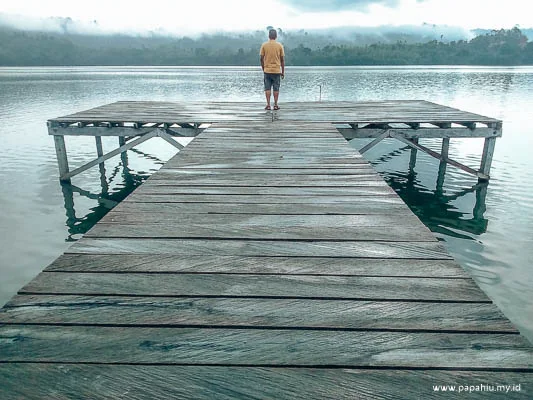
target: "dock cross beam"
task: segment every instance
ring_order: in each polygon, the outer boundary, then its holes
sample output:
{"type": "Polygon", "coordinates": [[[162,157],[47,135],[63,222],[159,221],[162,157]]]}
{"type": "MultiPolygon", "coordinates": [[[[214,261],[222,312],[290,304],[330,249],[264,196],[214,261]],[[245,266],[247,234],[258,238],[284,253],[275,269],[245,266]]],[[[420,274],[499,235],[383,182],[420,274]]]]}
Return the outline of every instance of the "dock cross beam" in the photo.
{"type": "Polygon", "coordinates": [[[69,181],[73,177],[95,166],[100,165],[110,158],[123,153],[146,141],[155,137],[161,138],[179,150],[185,146],[176,141],[173,137],[194,137],[204,130],[195,123],[179,123],[174,124],[162,123],[139,123],[135,122],[128,125],[124,123],[94,122],[90,124],[78,122],[69,122],[60,123],[48,120],[48,133],[54,137],[55,146],[58,163],[60,181],[69,181]],[[64,136],[94,136],[96,142],[97,158],[73,170],[69,169],[68,158],[64,136]],[[117,136],[119,140],[119,147],[105,154],[102,149],[102,136],[117,136]]]}
{"type": "Polygon", "coordinates": [[[420,150],[444,163],[452,165],[470,174],[474,175],[481,181],[489,181],[490,173],[496,138],[502,136],[502,122],[487,122],[484,127],[479,127],[477,123],[461,122],[456,124],[463,127],[453,127],[451,123],[439,123],[435,122],[426,124],[434,127],[421,127],[420,123],[407,123],[402,127],[394,127],[388,124],[366,124],[350,123],[350,128],[338,127],[339,132],[348,140],[359,138],[369,138],[374,139],[358,150],[362,154],[369,150],[385,139],[394,138],[407,145],[416,151],[420,150]],[[451,138],[484,138],[484,146],[479,169],[475,169],[465,165],[449,157],[449,146],[451,138]],[[420,138],[442,139],[442,147],[440,153],[418,143],[420,138]]]}

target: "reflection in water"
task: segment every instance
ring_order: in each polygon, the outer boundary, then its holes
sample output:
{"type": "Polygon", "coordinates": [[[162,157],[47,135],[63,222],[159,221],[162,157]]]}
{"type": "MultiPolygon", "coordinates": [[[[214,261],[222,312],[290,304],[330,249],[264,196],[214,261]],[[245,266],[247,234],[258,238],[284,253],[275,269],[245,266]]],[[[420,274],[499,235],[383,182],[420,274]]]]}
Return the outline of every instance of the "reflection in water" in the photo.
{"type": "Polygon", "coordinates": [[[402,148],[391,151],[370,162],[374,165],[378,165],[397,157],[403,156],[406,152],[410,152],[409,167],[407,171],[400,171],[386,170],[382,172],[386,181],[431,231],[448,236],[462,239],[477,240],[476,237],[486,232],[488,224],[488,220],[484,215],[486,208],[486,199],[488,183],[479,183],[447,195],[443,188],[447,164],[443,162],[439,163],[435,189],[431,190],[419,179],[415,169],[416,163],[417,150],[407,146],[402,148]],[[475,193],[475,199],[471,214],[463,212],[452,203],[470,193],[475,193]]]}
{"type": "MultiPolygon", "coordinates": [[[[101,193],[93,193],[78,187],[68,182],[60,182],[64,199],[64,204],[67,218],[66,223],[68,230],[67,242],[76,241],[79,236],[84,234],[89,230],[103,217],[113,208],[124,199],[147,179],[148,175],[134,173],[128,166],[128,161],[127,152],[121,153],[121,161],[114,169],[109,179],[106,178],[106,172],[104,163],[99,164],[101,188],[101,193]],[[86,215],[80,216],[76,215],[74,200],[74,192],[89,199],[96,200],[98,205],[92,208],[86,215]],[[123,183],[115,190],[109,191],[109,183],[115,180],[121,171],[120,177],[123,183]]],[[[135,152],[148,158],[159,161],[156,157],[146,154],[136,149],[135,152]]]]}

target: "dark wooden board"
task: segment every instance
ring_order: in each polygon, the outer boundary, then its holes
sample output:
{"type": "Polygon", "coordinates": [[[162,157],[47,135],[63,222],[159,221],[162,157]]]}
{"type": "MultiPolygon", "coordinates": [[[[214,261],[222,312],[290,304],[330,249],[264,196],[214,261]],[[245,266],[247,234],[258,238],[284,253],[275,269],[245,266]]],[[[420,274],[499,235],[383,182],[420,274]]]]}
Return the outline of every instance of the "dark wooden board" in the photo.
{"type": "Polygon", "coordinates": [[[274,175],[293,176],[295,180],[301,175],[359,175],[363,172],[370,172],[375,173],[375,171],[370,165],[360,164],[355,164],[349,167],[341,168],[264,168],[258,169],[222,168],[216,169],[194,168],[175,168],[168,164],[166,164],[158,171],[168,173],[173,173],[177,175],[187,175],[197,177],[201,177],[205,175],[211,177],[223,175],[234,176],[241,176],[241,174],[252,175],[260,174],[264,176],[274,175]]]}
{"type": "Polygon", "coordinates": [[[425,331],[514,333],[518,332],[493,303],[449,303],[386,301],[373,301],[252,298],[188,298],[52,295],[17,295],[0,312],[0,323],[11,324],[99,325],[108,326],[173,326],[226,327],[342,329],[347,330],[425,331]]]}
{"type": "Polygon", "coordinates": [[[311,201],[316,197],[307,197],[309,203],[303,203],[304,199],[298,198],[288,203],[286,199],[269,197],[261,199],[261,203],[240,203],[238,196],[227,196],[219,198],[219,202],[206,202],[206,200],[214,200],[212,195],[204,199],[200,196],[195,196],[193,200],[184,196],[162,196],[143,199],[139,196],[132,196],[127,203],[120,203],[113,209],[113,213],[104,217],[102,221],[126,219],[131,215],[137,215],[139,219],[144,219],[146,214],[158,212],[172,218],[178,219],[185,214],[244,214],[267,215],[395,215],[403,216],[411,213],[410,209],[402,202],[398,198],[381,196],[377,197],[355,197],[349,202],[341,202],[334,199],[329,202],[327,198],[316,202],[311,201]]]}
{"type": "Polygon", "coordinates": [[[43,362],[168,364],[177,365],[308,366],[397,368],[444,368],[523,371],[533,368],[533,348],[522,336],[514,334],[489,334],[404,332],[303,330],[204,328],[145,328],[19,325],[2,325],[0,329],[0,353],[2,362],[43,362]]]}
{"type": "Polygon", "coordinates": [[[311,257],[251,257],[212,255],[182,255],[178,257],[174,255],[118,254],[111,255],[99,254],[64,254],[48,266],[45,271],[54,272],[134,272],[157,273],[203,273],[252,274],[329,275],[423,277],[467,278],[471,277],[454,260],[394,259],[351,258],[345,257],[331,258],[311,257]]]}
{"type": "Polygon", "coordinates": [[[22,294],[119,295],[197,297],[209,296],[214,297],[235,297],[320,298],[382,300],[445,301],[464,302],[490,302],[489,298],[481,291],[471,279],[399,277],[323,276],[295,275],[179,274],[160,274],[138,273],[121,274],[105,273],[90,273],[42,272],[18,292],[22,294]]]}
{"type": "Polygon", "coordinates": [[[245,240],[249,239],[264,240],[326,240],[349,241],[386,241],[398,243],[428,242],[437,240],[429,230],[425,231],[415,226],[393,226],[387,227],[365,226],[324,226],[319,230],[314,226],[277,226],[276,221],[283,221],[283,217],[289,217],[289,215],[281,215],[269,225],[242,225],[235,223],[225,225],[195,224],[182,224],[178,221],[160,222],[151,222],[147,221],[143,223],[134,222],[106,223],[102,222],[91,229],[84,237],[89,238],[104,238],[167,239],[220,239],[245,240]]]}
{"type": "Polygon", "coordinates": [[[306,241],[235,240],[175,239],[82,238],[68,249],[65,253],[76,254],[134,254],[203,255],[278,256],[346,257],[413,259],[452,259],[447,252],[443,245],[437,242],[382,242],[318,241],[312,240],[306,241]]]}
{"type": "Polygon", "coordinates": [[[256,203],[270,202],[269,199],[284,196],[282,202],[298,202],[299,199],[316,199],[316,202],[342,202],[346,201],[351,202],[354,196],[381,196],[396,197],[395,192],[388,185],[382,184],[373,186],[327,187],[311,187],[295,186],[261,187],[223,186],[183,186],[169,184],[171,185],[151,185],[141,186],[131,194],[132,198],[137,195],[154,194],[172,194],[195,195],[228,195],[220,202],[232,202],[231,196],[236,196],[233,198],[245,198],[252,196],[253,202],[256,203]]]}
{"type": "Polygon", "coordinates": [[[197,366],[158,366],[51,364],[15,364],[0,364],[0,398],[36,400],[51,399],[85,399],[104,400],[125,398],[158,400],[181,399],[210,399],[231,400],[238,399],[321,400],[326,399],[355,400],[426,399],[430,400],[453,399],[468,399],[524,400],[530,396],[533,384],[533,374],[514,372],[419,370],[383,370],[359,369],[229,367],[197,366]],[[519,391],[465,393],[464,386],[478,386],[498,383],[521,386],[519,391]],[[433,389],[436,385],[453,386],[457,392],[462,387],[463,393],[438,392],[433,389]]]}
{"type": "Polygon", "coordinates": [[[134,215],[130,214],[126,217],[110,215],[86,233],[84,237],[147,238],[203,238],[280,240],[281,239],[298,240],[296,239],[367,241],[424,242],[436,241],[434,235],[425,227],[421,225],[419,220],[411,214],[385,215],[287,215],[221,214],[184,214],[179,216],[161,213],[154,207],[154,212],[134,215]]]}
{"type": "Polygon", "coordinates": [[[182,175],[178,175],[161,171],[157,174],[152,176],[149,184],[153,185],[164,184],[162,185],[206,186],[239,186],[254,187],[259,186],[263,187],[290,186],[332,186],[336,187],[353,186],[380,186],[385,184],[381,178],[374,172],[366,172],[359,175],[311,175],[299,176],[295,179],[293,176],[282,175],[270,177],[258,174],[254,175],[235,175],[217,176],[211,177],[207,176],[199,177],[182,175]]]}

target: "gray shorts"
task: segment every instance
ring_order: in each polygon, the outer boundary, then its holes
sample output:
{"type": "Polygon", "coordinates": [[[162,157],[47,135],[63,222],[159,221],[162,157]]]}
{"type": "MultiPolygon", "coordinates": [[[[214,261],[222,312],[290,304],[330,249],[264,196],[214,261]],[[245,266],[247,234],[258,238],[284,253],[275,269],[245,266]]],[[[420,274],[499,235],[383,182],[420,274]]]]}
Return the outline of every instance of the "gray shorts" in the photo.
{"type": "Polygon", "coordinates": [[[280,86],[281,74],[265,73],[264,74],[264,83],[265,91],[270,90],[271,90],[272,87],[274,91],[279,91],[280,86]]]}

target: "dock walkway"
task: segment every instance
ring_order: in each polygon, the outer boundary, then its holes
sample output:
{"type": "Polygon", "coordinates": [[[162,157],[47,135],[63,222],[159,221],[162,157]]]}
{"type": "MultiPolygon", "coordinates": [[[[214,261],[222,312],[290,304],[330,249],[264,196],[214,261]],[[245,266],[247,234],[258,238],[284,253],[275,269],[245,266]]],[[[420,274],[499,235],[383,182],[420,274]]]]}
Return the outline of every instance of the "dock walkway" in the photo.
{"type": "Polygon", "coordinates": [[[0,312],[0,399],[86,398],[117,398],[318,399],[441,398],[434,385],[521,384],[521,392],[507,392],[504,398],[526,398],[533,384],[533,347],[521,335],[378,174],[329,122],[282,121],[216,122],[204,131],[15,296],[0,312]]]}

